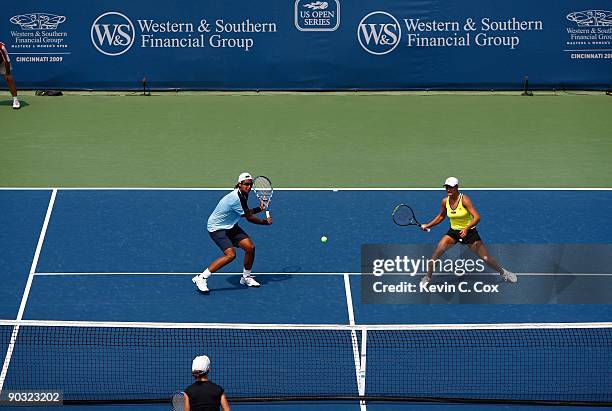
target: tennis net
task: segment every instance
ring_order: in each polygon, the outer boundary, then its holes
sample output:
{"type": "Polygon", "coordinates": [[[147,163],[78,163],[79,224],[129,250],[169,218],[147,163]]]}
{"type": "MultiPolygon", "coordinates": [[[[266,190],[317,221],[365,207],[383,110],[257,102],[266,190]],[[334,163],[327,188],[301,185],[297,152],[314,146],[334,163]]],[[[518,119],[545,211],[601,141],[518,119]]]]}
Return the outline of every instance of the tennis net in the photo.
{"type": "Polygon", "coordinates": [[[0,390],[19,390],[54,389],[63,391],[65,403],[96,402],[100,403],[145,402],[167,401],[175,391],[185,388],[192,382],[190,367],[194,356],[207,354],[212,360],[211,379],[224,387],[228,396],[234,400],[345,399],[392,400],[430,400],[506,402],[612,403],[612,323],[425,325],[333,325],[121,323],[50,321],[0,321],[0,348],[6,353],[0,378],[0,390]]]}

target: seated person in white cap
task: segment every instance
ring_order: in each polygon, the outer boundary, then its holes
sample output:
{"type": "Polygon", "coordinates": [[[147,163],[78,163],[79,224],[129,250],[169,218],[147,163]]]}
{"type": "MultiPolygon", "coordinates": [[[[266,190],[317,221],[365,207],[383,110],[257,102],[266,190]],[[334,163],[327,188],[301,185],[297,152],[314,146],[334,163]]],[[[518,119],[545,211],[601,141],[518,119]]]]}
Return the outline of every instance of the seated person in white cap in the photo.
{"type": "Polygon", "coordinates": [[[230,406],[224,392],[223,388],[209,380],[208,375],[210,368],[210,359],[206,356],[199,356],[194,358],[192,365],[192,374],[196,381],[185,389],[185,411],[218,411],[220,406],[223,411],[230,411],[230,406]]]}
{"type": "Polygon", "coordinates": [[[209,293],[207,282],[208,277],[235,259],[236,255],[235,247],[241,247],[245,252],[243,273],[240,283],[249,287],[259,287],[260,285],[250,273],[254,262],[255,252],[255,245],[246,232],[237,224],[241,217],[245,217],[251,223],[262,225],[272,225],[272,218],[258,219],[255,215],[265,210],[265,205],[261,201],[259,207],[249,209],[247,202],[253,183],[253,177],[248,173],[243,173],[239,176],[235,189],[221,199],[208,219],[207,229],[211,238],[222,251],[223,255],[212,262],[204,272],[192,278],[193,282],[201,292],[209,293]]]}
{"type": "Polygon", "coordinates": [[[446,195],[442,200],[440,212],[436,217],[428,223],[421,226],[422,230],[426,231],[430,228],[442,222],[445,217],[449,217],[451,227],[439,242],[431,258],[427,273],[421,280],[422,286],[427,286],[432,280],[434,261],[438,259],[444,252],[458,242],[467,246],[487,264],[501,275],[504,281],[515,283],[517,279],[516,275],[500,266],[497,262],[488,252],[475,227],[480,222],[480,216],[469,197],[459,192],[459,180],[454,177],[448,177],[444,184],[446,195]]]}

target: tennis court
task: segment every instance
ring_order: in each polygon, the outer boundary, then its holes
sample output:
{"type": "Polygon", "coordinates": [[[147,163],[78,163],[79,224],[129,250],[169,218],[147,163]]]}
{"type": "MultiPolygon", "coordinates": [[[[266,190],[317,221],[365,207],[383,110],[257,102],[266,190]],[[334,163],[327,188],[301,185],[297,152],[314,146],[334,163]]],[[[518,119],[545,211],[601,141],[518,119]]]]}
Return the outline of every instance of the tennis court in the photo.
{"type": "MultiPolygon", "coordinates": [[[[193,382],[190,365],[195,356],[208,355],[212,361],[211,379],[225,389],[233,410],[612,409],[612,10],[602,1],[17,1],[0,8],[0,409],[13,409],[14,401],[3,400],[29,389],[28,397],[62,391],[64,407],[89,410],[170,410],[172,395],[193,382]],[[243,275],[243,252],[207,280],[211,291],[205,295],[207,267],[221,255],[206,225],[219,200],[236,185],[238,176],[269,177],[273,185],[272,226],[240,222],[257,246],[253,272],[262,287],[243,275]],[[450,236],[463,244],[448,250],[441,259],[428,260],[450,236]]],[[[248,221],[262,191],[257,178],[237,185],[248,221]]],[[[217,229],[215,242],[230,241],[217,229]]]]}
{"type": "MultiPolygon", "coordinates": [[[[551,329],[520,329],[527,323],[606,323],[611,317],[611,305],[365,305],[360,298],[360,245],[368,243],[435,242],[444,230],[440,226],[430,234],[393,225],[388,214],[395,203],[410,200],[422,214],[441,197],[439,190],[374,189],[279,189],[274,197],[273,227],[247,226],[258,247],[255,270],[263,287],[250,290],[239,285],[239,261],[210,279],[211,295],[200,295],[189,280],[218,252],[202,231],[209,211],[226,189],[76,189],[1,189],[2,248],[9,251],[2,266],[4,283],[1,310],[2,321],[3,350],[12,352],[4,382],[5,389],[32,389],[49,384],[63,388],[66,400],[112,401],[142,399],[162,400],[191,381],[188,371],[191,359],[204,347],[217,364],[215,378],[235,397],[357,397],[360,392],[359,371],[365,371],[365,394],[393,397],[468,397],[472,399],[553,400],[609,402],[610,328],[551,329]],[[567,344],[563,356],[570,363],[548,364],[550,351],[560,341],[567,344]],[[19,367],[42,363],[47,372],[32,375],[19,367]],[[401,328],[404,324],[441,326],[440,330],[401,328]],[[461,324],[485,324],[494,330],[474,330],[461,324]],[[574,345],[587,343],[588,356],[574,345]],[[424,388],[421,378],[431,378],[432,384],[424,388]],[[318,240],[323,233],[330,238],[325,245],[318,240]],[[18,324],[16,339],[10,338],[18,324]],[[361,351],[367,339],[368,349],[361,351]]],[[[480,230],[491,243],[512,241],[537,244],[551,242],[606,243],[607,227],[594,224],[585,232],[582,221],[596,219],[594,211],[612,200],[610,190],[527,190],[467,189],[485,219],[480,230]],[[573,218],[553,213],[556,203],[571,203],[573,218]],[[500,217],[524,222],[507,228],[500,217]],[[519,210],[513,203],[517,197],[524,206],[519,210]]],[[[359,402],[323,403],[292,403],[236,404],[235,409],[359,409],[359,402]]],[[[368,401],[367,409],[411,409],[419,404],[406,404],[368,401]]],[[[166,405],[150,405],[145,409],[168,409],[166,405]]]]}

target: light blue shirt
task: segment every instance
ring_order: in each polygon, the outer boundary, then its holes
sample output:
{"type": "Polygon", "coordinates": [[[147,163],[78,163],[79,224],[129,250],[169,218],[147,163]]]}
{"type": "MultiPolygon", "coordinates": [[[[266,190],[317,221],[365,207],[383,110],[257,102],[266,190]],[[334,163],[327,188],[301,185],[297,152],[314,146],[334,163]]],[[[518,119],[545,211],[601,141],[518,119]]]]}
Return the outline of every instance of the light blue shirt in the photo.
{"type": "Polygon", "coordinates": [[[238,189],[234,189],[220,200],[216,207],[210,216],[207,223],[207,231],[212,232],[224,229],[231,229],[240,219],[245,213],[238,193],[238,189]]]}

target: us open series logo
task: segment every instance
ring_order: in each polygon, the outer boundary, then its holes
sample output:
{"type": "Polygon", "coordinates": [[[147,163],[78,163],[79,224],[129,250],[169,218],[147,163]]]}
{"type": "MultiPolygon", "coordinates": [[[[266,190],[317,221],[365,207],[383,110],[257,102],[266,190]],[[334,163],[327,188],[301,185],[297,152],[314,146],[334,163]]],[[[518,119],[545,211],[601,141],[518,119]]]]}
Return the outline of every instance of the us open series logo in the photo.
{"type": "Polygon", "coordinates": [[[340,5],[339,0],[322,1],[302,0],[295,0],[295,15],[294,19],[295,27],[300,31],[336,31],[340,24],[340,5]]]}

